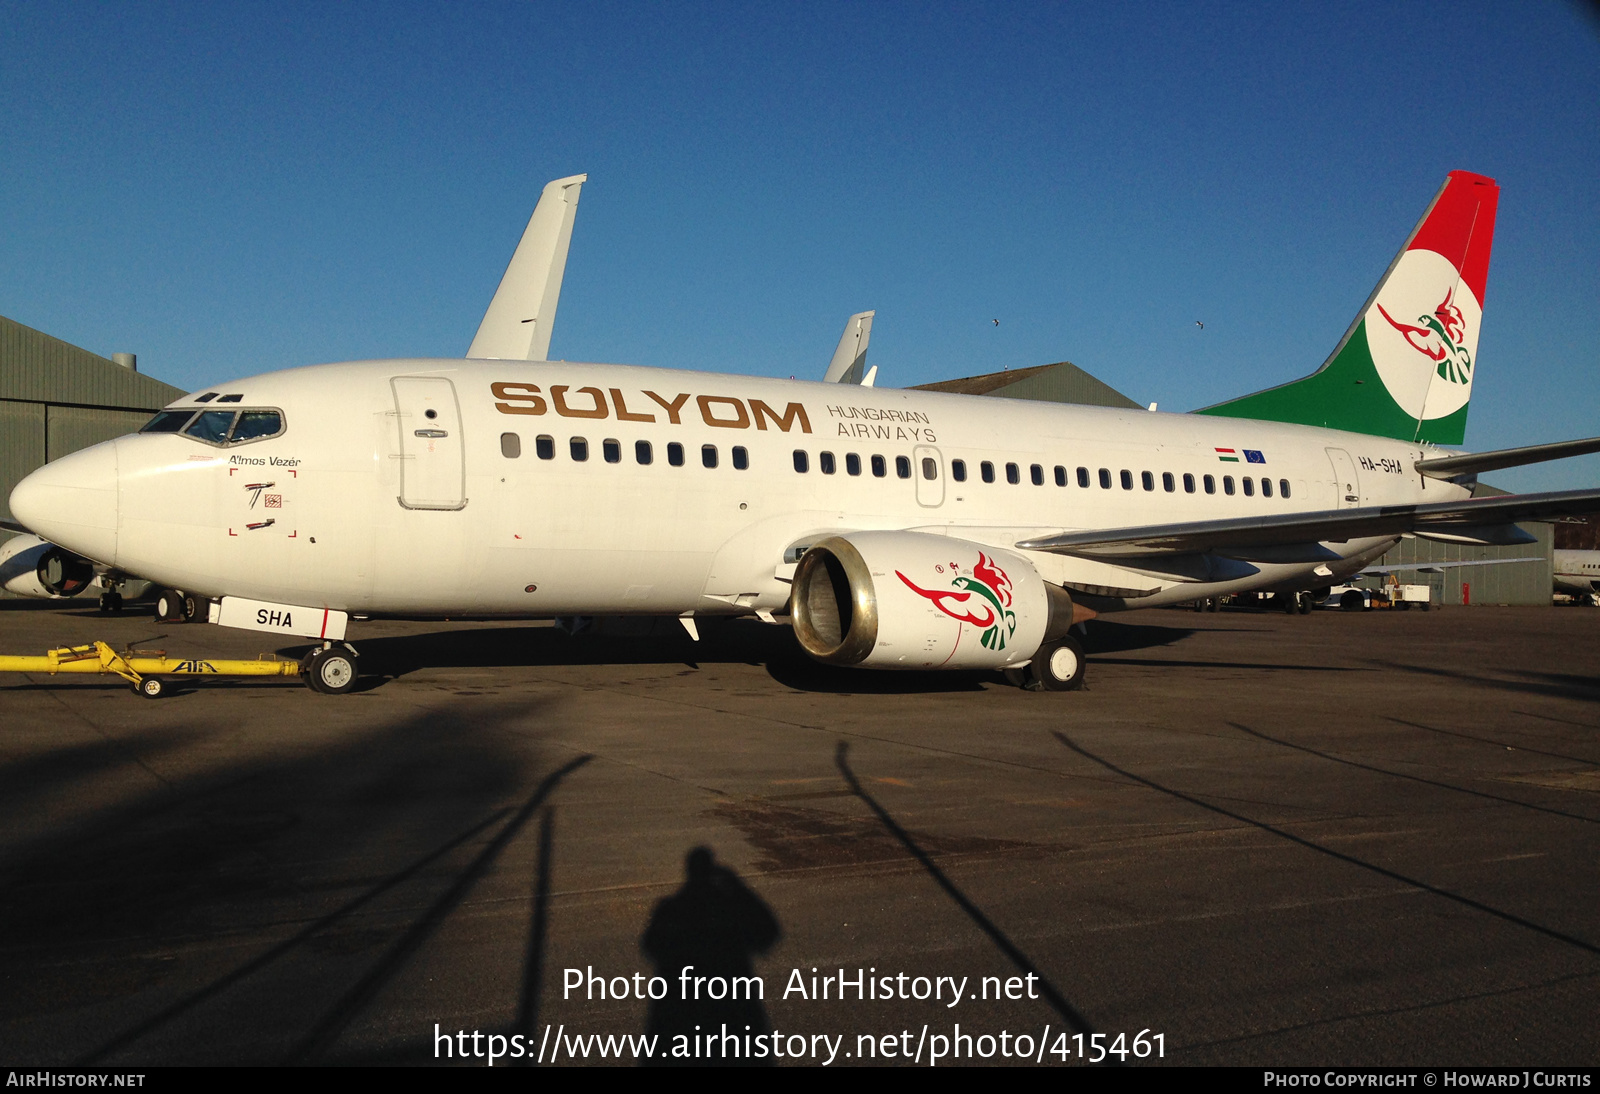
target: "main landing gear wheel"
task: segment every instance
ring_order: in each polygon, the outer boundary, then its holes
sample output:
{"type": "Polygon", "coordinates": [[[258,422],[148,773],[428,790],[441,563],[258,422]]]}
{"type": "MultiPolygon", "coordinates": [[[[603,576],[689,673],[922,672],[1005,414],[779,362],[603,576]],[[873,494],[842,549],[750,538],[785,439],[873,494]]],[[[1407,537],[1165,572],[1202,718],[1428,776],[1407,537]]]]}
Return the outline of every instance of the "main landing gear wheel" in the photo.
{"type": "Polygon", "coordinates": [[[348,649],[333,647],[315,651],[301,664],[306,683],[312,690],[325,694],[344,694],[352,690],[358,680],[354,653],[348,649]]]}
{"type": "Polygon", "coordinates": [[[133,691],[137,694],[149,699],[158,699],[166,693],[166,683],[162,678],[154,676],[140,678],[138,682],[131,685],[133,691]]]}
{"type": "Polygon", "coordinates": [[[170,623],[183,622],[192,622],[199,613],[199,601],[194,595],[171,589],[161,589],[155,600],[155,617],[158,622],[170,623]]]}
{"type": "Polygon", "coordinates": [[[1067,691],[1082,689],[1086,667],[1086,660],[1082,644],[1075,638],[1069,636],[1047,643],[1041,647],[1030,663],[1028,687],[1032,690],[1067,691]]]}
{"type": "Polygon", "coordinates": [[[108,591],[101,594],[99,601],[99,612],[104,613],[120,614],[123,608],[123,597],[115,591],[108,591]]]}

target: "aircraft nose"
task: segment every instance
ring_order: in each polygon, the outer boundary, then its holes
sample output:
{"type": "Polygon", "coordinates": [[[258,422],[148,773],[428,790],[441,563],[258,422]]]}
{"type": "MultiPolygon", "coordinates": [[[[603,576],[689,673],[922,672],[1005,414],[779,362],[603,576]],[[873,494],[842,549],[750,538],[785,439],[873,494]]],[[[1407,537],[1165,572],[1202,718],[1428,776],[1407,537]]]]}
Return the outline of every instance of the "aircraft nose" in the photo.
{"type": "Polygon", "coordinates": [[[96,561],[111,564],[115,562],[119,516],[119,467],[117,441],[107,441],[48,463],[23,479],[11,492],[9,504],[13,517],[39,536],[96,561]]]}

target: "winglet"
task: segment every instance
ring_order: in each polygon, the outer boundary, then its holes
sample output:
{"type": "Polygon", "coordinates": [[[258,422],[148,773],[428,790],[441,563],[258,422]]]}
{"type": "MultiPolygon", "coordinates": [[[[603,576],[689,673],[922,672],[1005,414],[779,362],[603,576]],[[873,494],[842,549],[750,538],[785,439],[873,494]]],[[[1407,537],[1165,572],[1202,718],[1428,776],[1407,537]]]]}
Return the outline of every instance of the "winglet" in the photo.
{"type": "Polygon", "coordinates": [[[824,382],[851,384],[862,384],[866,369],[865,360],[875,311],[867,311],[850,316],[824,378],[824,382]]]}
{"type": "Polygon", "coordinates": [[[548,182],[466,355],[470,358],[521,360],[543,360],[547,357],[580,191],[587,177],[586,173],[548,182]]]}

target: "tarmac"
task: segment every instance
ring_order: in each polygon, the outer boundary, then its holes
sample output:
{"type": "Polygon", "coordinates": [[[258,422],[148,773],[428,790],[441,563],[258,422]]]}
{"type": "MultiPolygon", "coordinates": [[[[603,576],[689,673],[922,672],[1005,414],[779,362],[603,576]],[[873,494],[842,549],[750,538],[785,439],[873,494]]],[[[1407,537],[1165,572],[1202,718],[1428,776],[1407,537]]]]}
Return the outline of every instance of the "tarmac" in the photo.
{"type": "MultiPolygon", "coordinates": [[[[357,694],[324,697],[293,681],[200,681],[147,701],[116,679],[0,676],[0,1064],[467,1063],[526,1063],[637,1064],[640,1044],[764,1064],[1082,1064],[1102,1050],[1126,1064],[1593,1066],[1600,1058],[1600,610],[1480,607],[1419,613],[1138,612],[1090,623],[1087,691],[1024,693],[991,673],[897,674],[828,669],[805,660],[786,629],[749,621],[705,626],[694,643],[676,626],[579,634],[523,624],[365,622],[350,628],[365,675],[357,694]]],[[[103,640],[205,658],[304,650],[266,633],[156,624],[147,613],[0,601],[0,653],[103,640]]]]}

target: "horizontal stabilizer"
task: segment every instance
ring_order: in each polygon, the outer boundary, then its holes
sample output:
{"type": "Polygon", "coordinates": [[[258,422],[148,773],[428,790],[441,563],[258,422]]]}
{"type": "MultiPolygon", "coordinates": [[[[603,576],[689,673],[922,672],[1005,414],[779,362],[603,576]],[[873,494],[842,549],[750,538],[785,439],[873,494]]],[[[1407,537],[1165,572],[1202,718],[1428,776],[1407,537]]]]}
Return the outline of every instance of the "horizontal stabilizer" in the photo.
{"type": "Polygon", "coordinates": [[[1192,522],[1042,536],[1016,542],[1016,548],[1090,557],[1109,558],[1180,552],[1216,551],[1223,554],[1252,547],[1339,541],[1401,535],[1407,533],[1474,534],[1487,527],[1600,510],[1600,489],[1475,498],[1454,502],[1368,507],[1192,522]]]}
{"type": "Polygon", "coordinates": [[[547,360],[553,324],[559,299],[578,200],[586,175],[577,175],[548,182],[466,355],[473,359],[547,360]]]}
{"type": "Polygon", "coordinates": [[[863,384],[866,371],[865,361],[875,310],[854,314],[849,318],[824,378],[824,382],[849,384],[863,384]]]}
{"type": "Polygon", "coordinates": [[[1425,459],[1416,462],[1414,466],[1419,473],[1430,478],[1445,479],[1600,452],[1600,438],[1590,438],[1479,453],[1472,453],[1425,459]]]}

